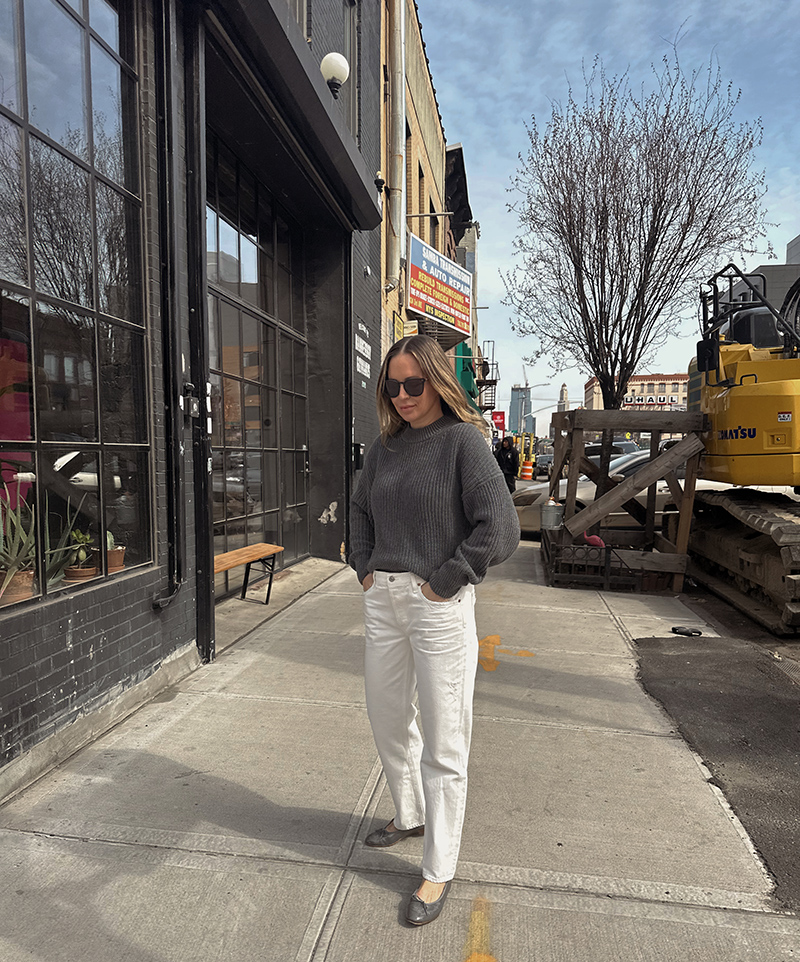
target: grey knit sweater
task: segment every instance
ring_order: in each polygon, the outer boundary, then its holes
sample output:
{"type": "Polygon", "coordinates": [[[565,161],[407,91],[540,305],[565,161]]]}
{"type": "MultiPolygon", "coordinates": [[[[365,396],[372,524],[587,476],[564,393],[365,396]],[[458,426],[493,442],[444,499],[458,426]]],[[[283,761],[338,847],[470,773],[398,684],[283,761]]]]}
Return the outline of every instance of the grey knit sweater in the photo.
{"type": "Polygon", "coordinates": [[[519,544],[520,530],[516,512],[498,464],[476,427],[447,415],[420,430],[407,427],[384,445],[379,438],[370,448],[351,506],[349,562],[361,582],[371,571],[411,571],[428,581],[432,590],[442,597],[451,597],[465,584],[482,582],[488,567],[506,560],[519,544]]]}

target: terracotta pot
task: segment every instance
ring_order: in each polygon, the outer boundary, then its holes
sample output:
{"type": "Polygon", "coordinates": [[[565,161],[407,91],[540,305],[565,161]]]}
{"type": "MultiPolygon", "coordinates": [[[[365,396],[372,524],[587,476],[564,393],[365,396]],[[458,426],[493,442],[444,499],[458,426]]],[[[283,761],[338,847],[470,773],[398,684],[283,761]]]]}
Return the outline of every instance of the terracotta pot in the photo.
{"type": "Polygon", "coordinates": [[[81,567],[75,566],[65,568],[64,577],[64,581],[68,583],[78,583],[96,577],[98,568],[94,566],[81,567]]]}
{"type": "MultiPolygon", "coordinates": [[[[12,577],[0,599],[0,605],[6,605],[15,603],[32,597],[33,591],[34,571],[18,571],[12,577]]],[[[4,581],[5,573],[0,573],[0,585],[4,581]]]]}
{"type": "MultiPolygon", "coordinates": [[[[107,550],[108,573],[112,574],[121,570],[125,567],[124,560],[126,546],[122,545],[118,545],[107,550]]],[[[93,548],[92,553],[97,570],[100,571],[102,567],[101,553],[99,548],[93,548]]]]}

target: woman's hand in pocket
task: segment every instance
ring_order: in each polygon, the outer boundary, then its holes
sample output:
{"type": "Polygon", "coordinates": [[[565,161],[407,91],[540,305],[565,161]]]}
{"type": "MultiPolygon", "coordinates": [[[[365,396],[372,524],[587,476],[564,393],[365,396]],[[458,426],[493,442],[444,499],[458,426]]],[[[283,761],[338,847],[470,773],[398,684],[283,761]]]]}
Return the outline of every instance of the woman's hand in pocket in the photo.
{"type": "Polygon", "coordinates": [[[364,592],[370,589],[374,583],[374,578],[373,573],[369,572],[365,577],[362,583],[362,588],[364,592]]]}
{"type": "Polygon", "coordinates": [[[421,592],[429,601],[441,603],[448,601],[450,599],[437,595],[432,589],[429,583],[425,582],[421,587],[421,592]]]}

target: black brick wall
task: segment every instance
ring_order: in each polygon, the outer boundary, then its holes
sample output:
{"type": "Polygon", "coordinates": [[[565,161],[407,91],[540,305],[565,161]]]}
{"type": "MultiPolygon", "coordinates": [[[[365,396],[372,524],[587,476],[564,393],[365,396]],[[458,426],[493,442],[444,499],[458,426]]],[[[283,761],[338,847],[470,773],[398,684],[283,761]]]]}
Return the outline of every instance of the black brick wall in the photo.
{"type": "MultiPolygon", "coordinates": [[[[156,503],[154,541],[155,565],[130,570],[103,583],[38,602],[20,605],[0,614],[0,765],[6,764],[63,726],[154,672],[168,655],[192,642],[195,636],[195,593],[192,572],[170,606],[157,612],[153,607],[153,598],[167,587],[166,552],[165,418],[167,407],[163,393],[161,334],[161,250],[159,242],[156,77],[157,60],[150,2],[139,4],[141,120],[147,293],[146,311],[150,340],[150,367],[154,417],[152,429],[152,472],[156,503]]],[[[179,258],[176,267],[179,305],[185,304],[186,275],[185,231],[178,235],[179,258]]],[[[192,514],[187,512],[188,559],[193,557],[192,514]]],[[[183,339],[187,338],[186,311],[180,310],[178,322],[183,339]]],[[[182,156],[181,123],[175,131],[177,156],[182,156]]],[[[191,456],[185,463],[187,490],[191,491],[191,456]]],[[[175,51],[180,69],[182,50],[175,51]]],[[[179,83],[183,72],[178,68],[175,75],[179,83]]],[[[177,215],[185,221],[183,209],[177,215]]]]}

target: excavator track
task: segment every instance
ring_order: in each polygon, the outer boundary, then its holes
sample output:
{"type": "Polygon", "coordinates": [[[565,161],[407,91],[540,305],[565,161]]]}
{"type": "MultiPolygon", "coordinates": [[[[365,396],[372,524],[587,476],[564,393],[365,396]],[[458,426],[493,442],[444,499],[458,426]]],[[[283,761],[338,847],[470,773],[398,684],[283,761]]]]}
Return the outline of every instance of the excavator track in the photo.
{"type": "Polygon", "coordinates": [[[785,495],[743,488],[724,491],[697,491],[695,501],[695,514],[689,546],[692,562],[689,574],[775,634],[793,636],[800,634],[800,503],[785,495]]]}

